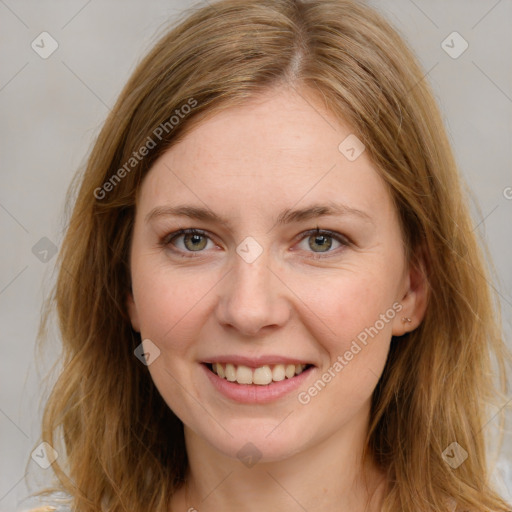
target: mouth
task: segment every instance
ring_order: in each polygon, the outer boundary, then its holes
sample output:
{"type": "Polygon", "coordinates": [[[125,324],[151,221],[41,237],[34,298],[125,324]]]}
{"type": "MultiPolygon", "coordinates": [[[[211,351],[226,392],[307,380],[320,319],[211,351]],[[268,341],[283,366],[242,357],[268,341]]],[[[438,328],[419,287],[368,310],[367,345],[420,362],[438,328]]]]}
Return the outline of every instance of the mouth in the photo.
{"type": "Polygon", "coordinates": [[[202,363],[207,367],[210,372],[227,381],[243,385],[247,385],[268,386],[274,383],[292,379],[313,367],[313,364],[269,364],[254,368],[248,366],[229,363],[217,363],[202,363]]]}

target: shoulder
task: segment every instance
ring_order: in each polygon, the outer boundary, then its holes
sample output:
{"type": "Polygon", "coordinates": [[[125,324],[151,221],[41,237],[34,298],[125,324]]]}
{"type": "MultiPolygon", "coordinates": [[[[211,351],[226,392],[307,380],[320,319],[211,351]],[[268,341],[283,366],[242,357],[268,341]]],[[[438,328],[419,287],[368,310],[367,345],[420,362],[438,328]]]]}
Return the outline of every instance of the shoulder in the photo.
{"type": "Polygon", "coordinates": [[[494,466],[491,470],[491,480],[494,486],[503,499],[508,503],[512,503],[512,457],[502,454],[496,462],[494,466]]]}
{"type": "Polygon", "coordinates": [[[58,504],[45,504],[43,505],[39,505],[26,507],[18,509],[18,512],[74,512],[69,506],[58,504]]]}
{"type": "Polygon", "coordinates": [[[25,509],[22,511],[20,512],[53,512],[57,511],[57,508],[53,506],[49,505],[44,505],[46,506],[37,507],[35,508],[25,509]]]}
{"type": "Polygon", "coordinates": [[[69,506],[60,504],[50,503],[52,504],[40,504],[25,506],[22,508],[18,509],[18,512],[73,512],[69,506]]]}
{"type": "Polygon", "coordinates": [[[73,511],[70,505],[71,500],[69,495],[61,492],[57,492],[55,493],[28,497],[20,504],[20,508],[17,509],[17,512],[73,512],[73,511]]]}

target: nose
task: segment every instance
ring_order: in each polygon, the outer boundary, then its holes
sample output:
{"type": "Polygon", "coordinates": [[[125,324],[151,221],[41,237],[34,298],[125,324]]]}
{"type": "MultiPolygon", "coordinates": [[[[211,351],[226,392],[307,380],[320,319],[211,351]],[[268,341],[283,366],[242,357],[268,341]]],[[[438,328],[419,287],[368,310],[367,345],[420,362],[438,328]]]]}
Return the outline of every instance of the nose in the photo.
{"type": "Polygon", "coordinates": [[[268,252],[264,251],[254,262],[248,263],[236,253],[232,269],[223,280],[220,296],[216,309],[216,316],[219,323],[225,327],[234,329],[240,334],[247,336],[260,335],[267,331],[285,325],[291,314],[291,304],[287,296],[287,287],[271,268],[268,252]]]}

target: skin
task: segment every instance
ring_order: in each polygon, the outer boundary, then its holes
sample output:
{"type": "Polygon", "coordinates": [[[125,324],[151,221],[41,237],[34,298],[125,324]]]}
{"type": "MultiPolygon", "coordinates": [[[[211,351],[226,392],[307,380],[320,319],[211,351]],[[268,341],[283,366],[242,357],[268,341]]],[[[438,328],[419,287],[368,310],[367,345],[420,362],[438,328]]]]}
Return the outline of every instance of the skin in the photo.
{"type": "Polygon", "coordinates": [[[327,111],[312,93],[280,87],[269,91],[241,107],[232,107],[199,123],[182,140],[163,154],[146,176],[139,192],[131,251],[132,294],[127,301],[133,327],[162,351],[148,369],[161,395],[185,425],[186,446],[190,464],[188,484],[175,495],[172,510],[227,511],[285,510],[362,511],[370,499],[369,510],[380,510],[385,482],[383,474],[371,461],[361,461],[369,417],[371,396],[384,367],[392,335],[399,336],[417,327],[424,315],[427,288],[419,272],[407,264],[398,218],[387,187],[365,152],[351,163],[337,147],[353,131],[327,111]],[[357,335],[374,324],[395,303],[403,307],[306,406],[298,401],[296,391],[268,404],[241,404],[224,397],[211,385],[200,363],[215,355],[291,355],[316,365],[298,391],[306,391],[348,350],[357,335]],[[281,225],[275,223],[280,212],[333,201],[365,213],[321,216],[281,225]],[[181,204],[205,207],[228,220],[228,224],[168,215],[146,217],[154,208],[181,204]],[[236,248],[247,236],[254,237],[264,252],[250,264],[236,253],[236,248]],[[262,457],[255,466],[247,467],[237,458],[237,452],[250,441],[262,457]],[[199,238],[201,250],[194,252],[190,237],[168,237],[183,227],[207,231],[207,239],[199,238]],[[318,227],[338,233],[350,241],[345,246],[333,238],[322,239],[302,233],[318,227]]]}

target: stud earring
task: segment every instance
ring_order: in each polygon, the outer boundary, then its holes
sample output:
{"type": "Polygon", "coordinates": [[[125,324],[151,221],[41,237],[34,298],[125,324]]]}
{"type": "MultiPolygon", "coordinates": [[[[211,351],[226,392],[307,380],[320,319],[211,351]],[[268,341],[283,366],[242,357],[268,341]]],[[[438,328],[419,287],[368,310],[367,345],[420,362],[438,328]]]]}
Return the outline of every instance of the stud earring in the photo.
{"type": "Polygon", "coordinates": [[[401,321],[405,324],[406,323],[410,323],[413,321],[410,318],[406,317],[402,317],[401,321]]]}

